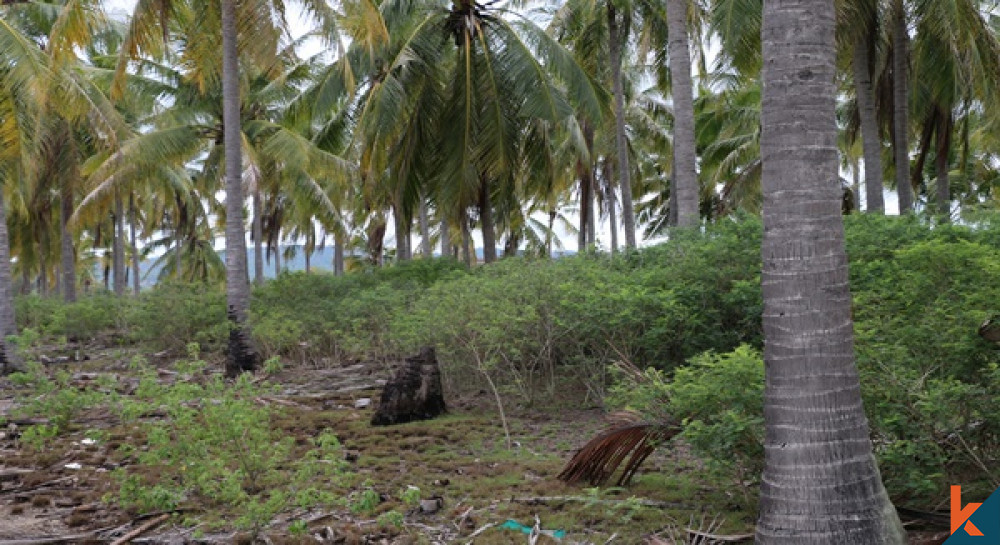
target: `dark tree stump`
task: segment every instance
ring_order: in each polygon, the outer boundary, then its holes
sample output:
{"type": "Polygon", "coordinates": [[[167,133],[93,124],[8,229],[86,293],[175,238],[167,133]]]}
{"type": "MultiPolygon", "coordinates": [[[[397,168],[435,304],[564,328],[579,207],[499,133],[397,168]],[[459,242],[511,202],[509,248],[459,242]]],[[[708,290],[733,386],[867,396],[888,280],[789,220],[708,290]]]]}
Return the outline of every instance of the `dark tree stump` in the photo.
{"type": "Polygon", "coordinates": [[[379,405],[371,421],[373,426],[383,426],[433,418],[447,411],[443,396],[440,373],[434,349],[426,346],[416,357],[406,358],[404,366],[396,372],[383,389],[379,405]]]}

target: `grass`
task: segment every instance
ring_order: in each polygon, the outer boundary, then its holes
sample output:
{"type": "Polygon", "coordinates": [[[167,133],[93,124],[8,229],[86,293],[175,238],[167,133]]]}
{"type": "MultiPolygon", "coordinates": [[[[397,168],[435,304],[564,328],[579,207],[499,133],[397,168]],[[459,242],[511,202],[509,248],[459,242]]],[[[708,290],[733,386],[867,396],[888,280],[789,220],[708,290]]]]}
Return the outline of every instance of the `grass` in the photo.
{"type": "MultiPolygon", "coordinates": [[[[486,524],[500,524],[509,519],[531,527],[537,516],[544,529],[564,530],[573,542],[603,543],[615,533],[619,543],[640,543],[646,535],[720,513],[726,518],[721,532],[743,533],[752,528],[754,508],[741,493],[705,484],[703,468],[686,453],[665,451],[652,457],[634,484],[627,488],[594,489],[568,485],[555,478],[572,452],[604,426],[598,410],[535,411],[515,408],[509,416],[513,449],[507,449],[503,431],[488,395],[452,400],[450,413],[438,419],[379,428],[368,425],[373,409],[355,410],[354,401],[362,396],[377,399],[377,388],[340,393],[323,388],[336,380],[327,372],[285,368],[260,385],[259,403],[270,408],[270,437],[283,438],[291,446],[286,460],[273,469],[280,475],[292,475],[287,465],[304,456],[321,430],[329,430],[340,440],[345,467],[335,475],[319,476],[314,485],[331,493],[335,501],[300,508],[291,503],[281,506],[276,517],[267,511],[256,515],[269,521],[235,539],[249,542],[254,533],[266,534],[276,543],[310,543],[312,533],[328,528],[347,544],[380,537],[403,543],[427,543],[469,535],[486,524]],[[441,509],[424,513],[419,500],[441,499],[441,509]],[[645,506],[643,500],[666,503],[667,508],[645,506]]],[[[16,444],[5,465],[35,470],[21,477],[18,488],[39,486],[68,476],[78,481],[62,522],[74,530],[122,524],[149,509],[120,503],[123,490],[110,475],[125,468],[137,475],[138,492],[158,500],[155,482],[170,485],[177,474],[161,464],[138,464],[148,453],[148,427],[162,422],[162,415],[151,409],[134,420],[122,419],[101,402],[90,406],[73,397],[58,433],[41,444],[16,444]],[[100,509],[85,516],[73,509],[99,503],[100,509]],[[80,470],[65,469],[72,461],[81,464],[80,470]]],[[[87,362],[86,371],[60,377],[64,387],[88,394],[80,399],[92,402],[97,394],[132,400],[143,388],[135,365],[127,365],[134,354],[118,350],[104,360],[87,362]]],[[[162,507],[174,511],[173,531],[222,532],[234,529],[231,522],[247,515],[247,503],[212,501],[194,494],[162,507]]],[[[28,503],[0,500],[0,514],[32,517],[40,510],[54,510],[50,494],[27,495],[28,503]]],[[[160,364],[153,372],[161,392],[191,372],[190,360],[160,364]]],[[[475,544],[514,543],[523,539],[512,530],[490,528],[476,537],[475,544]]],[[[204,384],[221,365],[211,360],[191,378],[204,384]]],[[[379,364],[375,375],[385,373],[379,364]]]]}

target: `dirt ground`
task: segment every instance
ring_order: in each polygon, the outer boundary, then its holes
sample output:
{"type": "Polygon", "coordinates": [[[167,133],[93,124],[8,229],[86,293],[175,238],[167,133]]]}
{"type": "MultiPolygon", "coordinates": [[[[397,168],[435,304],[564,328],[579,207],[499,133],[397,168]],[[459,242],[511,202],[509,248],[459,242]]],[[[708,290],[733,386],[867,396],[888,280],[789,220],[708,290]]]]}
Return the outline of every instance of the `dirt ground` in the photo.
{"type": "MultiPolygon", "coordinates": [[[[544,533],[536,543],[655,544],[699,541],[692,529],[733,537],[752,533],[755,507],[744,494],[721,491],[698,478],[701,467],[683,452],[660,452],[650,458],[631,487],[598,489],[567,485],[554,478],[572,453],[606,424],[598,409],[530,410],[508,406],[512,443],[509,449],[491,397],[485,393],[448,400],[449,414],[435,420],[374,429],[368,424],[380,390],[393,367],[385,364],[357,364],[329,369],[290,369],[268,379],[281,387],[261,402],[281,407],[273,426],[301,441],[329,427],[343,443],[352,477],[341,491],[346,500],[362,489],[377,490],[379,502],[370,512],[359,514],[347,508],[282,513],[258,539],[264,543],[416,544],[421,543],[530,543],[525,530],[537,525],[544,533]],[[392,511],[403,514],[403,525],[388,527],[377,518],[392,511]],[[419,488],[420,504],[402,502],[400,490],[419,488]],[[306,523],[308,532],[289,532],[291,522],[306,523]]],[[[135,513],[122,508],[113,500],[118,489],[110,474],[125,461],[115,452],[130,439],[107,410],[88,410],[42,452],[27,448],[18,438],[38,420],[19,418],[10,380],[0,379],[0,458],[0,545],[31,545],[49,543],[250,543],[249,537],[226,528],[224,523],[199,523],[194,505],[167,513],[135,513]],[[88,439],[85,430],[104,429],[101,442],[88,439]]],[[[52,363],[49,367],[71,371],[73,384],[97,383],[103,374],[115,374],[118,381],[130,380],[128,362],[136,352],[119,348],[88,350],[89,361],[52,363]]],[[[169,355],[145,354],[169,382],[173,363],[169,355]]],[[[939,531],[913,532],[912,543],[940,543],[948,535],[939,531]]]]}

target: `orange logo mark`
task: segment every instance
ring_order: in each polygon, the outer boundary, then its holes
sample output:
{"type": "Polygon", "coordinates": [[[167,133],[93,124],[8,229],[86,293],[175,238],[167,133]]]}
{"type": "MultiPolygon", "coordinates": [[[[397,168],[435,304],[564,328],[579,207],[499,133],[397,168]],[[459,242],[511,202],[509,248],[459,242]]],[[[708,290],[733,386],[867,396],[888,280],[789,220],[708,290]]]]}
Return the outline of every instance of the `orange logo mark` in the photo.
{"type": "Polygon", "coordinates": [[[980,503],[970,503],[963,508],[961,504],[961,485],[953,485],[951,488],[951,533],[953,534],[964,525],[965,531],[972,536],[982,536],[984,535],[969,519],[973,514],[982,504],[980,503]]]}

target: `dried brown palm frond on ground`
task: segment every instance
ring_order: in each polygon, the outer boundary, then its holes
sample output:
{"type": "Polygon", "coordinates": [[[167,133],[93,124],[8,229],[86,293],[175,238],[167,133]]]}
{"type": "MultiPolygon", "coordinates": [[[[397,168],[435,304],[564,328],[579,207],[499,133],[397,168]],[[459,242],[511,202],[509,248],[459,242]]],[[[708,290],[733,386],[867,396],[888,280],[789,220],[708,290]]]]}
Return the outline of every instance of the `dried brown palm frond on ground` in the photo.
{"type": "Polygon", "coordinates": [[[623,486],[629,482],[645,459],[654,452],[656,448],[670,439],[679,432],[679,428],[674,424],[655,423],[640,421],[637,414],[629,412],[621,412],[611,415],[612,427],[591,440],[578,451],[559,475],[559,479],[571,484],[582,481],[588,482],[594,486],[600,486],[608,482],[624,462],[624,466],[616,483],[617,486],[623,486]]]}

